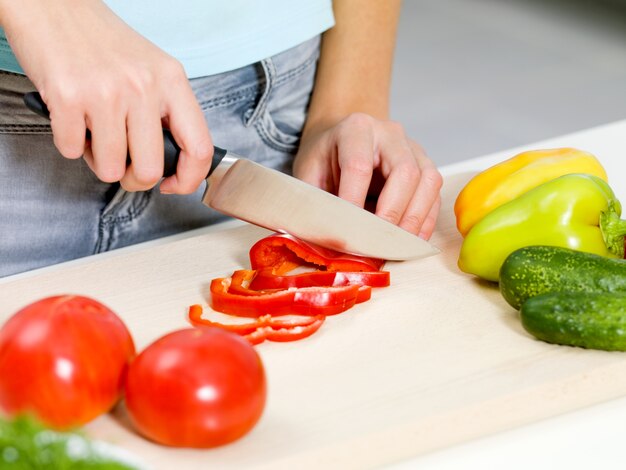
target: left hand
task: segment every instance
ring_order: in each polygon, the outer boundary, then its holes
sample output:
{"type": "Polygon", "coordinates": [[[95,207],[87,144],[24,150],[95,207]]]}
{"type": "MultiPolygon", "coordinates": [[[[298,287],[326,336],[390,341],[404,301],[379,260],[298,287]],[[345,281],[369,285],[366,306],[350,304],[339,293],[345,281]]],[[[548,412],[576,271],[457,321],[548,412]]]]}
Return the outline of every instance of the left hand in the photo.
{"type": "Polygon", "coordinates": [[[366,114],[354,113],[345,118],[334,126],[309,129],[305,129],[293,168],[294,176],[304,181],[334,194],[360,207],[364,207],[368,195],[378,195],[375,214],[425,239],[429,239],[434,229],[441,204],[440,193],[442,178],[435,166],[418,144],[407,137],[402,126],[395,122],[376,119],[366,114]]]}

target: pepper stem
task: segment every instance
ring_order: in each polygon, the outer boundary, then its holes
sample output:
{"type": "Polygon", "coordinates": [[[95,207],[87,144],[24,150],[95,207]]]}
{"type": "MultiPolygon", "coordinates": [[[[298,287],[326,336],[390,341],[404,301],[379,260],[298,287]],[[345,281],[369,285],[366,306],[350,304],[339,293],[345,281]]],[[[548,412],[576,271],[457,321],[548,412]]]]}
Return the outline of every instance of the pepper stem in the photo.
{"type": "Polygon", "coordinates": [[[626,234],[626,220],[621,219],[616,210],[614,202],[610,202],[607,211],[600,212],[600,229],[607,247],[609,251],[620,258],[624,258],[624,238],[626,234]]]}

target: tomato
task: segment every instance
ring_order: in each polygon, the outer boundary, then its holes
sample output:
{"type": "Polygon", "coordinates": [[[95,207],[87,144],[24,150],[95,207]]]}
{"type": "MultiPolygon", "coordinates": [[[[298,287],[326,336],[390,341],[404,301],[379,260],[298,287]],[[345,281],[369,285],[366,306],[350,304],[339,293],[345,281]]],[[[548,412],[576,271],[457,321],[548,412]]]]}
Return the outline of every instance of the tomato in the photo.
{"type": "Polygon", "coordinates": [[[90,298],[72,295],[65,295],[45,298],[26,306],[10,318],[0,330],[0,407],[9,414],[33,413],[49,426],[56,428],[67,428],[81,425],[110,410],[118,400],[123,390],[124,377],[129,363],[135,355],[134,343],[125,325],[115,313],[99,302],[90,298]]]}
{"type": "Polygon", "coordinates": [[[266,402],[266,381],[264,369],[260,358],[252,346],[238,335],[216,328],[206,327],[184,329],[170,333],[155,341],[139,354],[130,366],[126,386],[126,404],[129,415],[136,429],[146,437],[160,444],[178,447],[209,448],[233,441],[250,431],[261,417],[266,402]]]}

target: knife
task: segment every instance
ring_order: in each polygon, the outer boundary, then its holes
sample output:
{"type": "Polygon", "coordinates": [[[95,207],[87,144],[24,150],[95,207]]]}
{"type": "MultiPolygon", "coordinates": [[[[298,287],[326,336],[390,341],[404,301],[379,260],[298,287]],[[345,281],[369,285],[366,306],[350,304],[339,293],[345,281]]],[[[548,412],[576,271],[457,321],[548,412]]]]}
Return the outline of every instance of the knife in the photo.
{"type": "MultiPolygon", "coordinates": [[[[441,252],[428,242],[393,224],[326,191],[223,149],[215,147],[211,168],[206,178],[207,186],[201,201],[206,205],[222,213],[270,230],[288,233],[300,239],[338,251],[363,256],[388,260],[405,260],[422,258],[441,252]]],[[[164,148],[164,176],[175,174],[180,150],[169,130],[163,128],[164,148]]],[[[31,92],[24,96],[25,105],[36,113],[49,119],[49,112],[39,93],[31,92]]]]}

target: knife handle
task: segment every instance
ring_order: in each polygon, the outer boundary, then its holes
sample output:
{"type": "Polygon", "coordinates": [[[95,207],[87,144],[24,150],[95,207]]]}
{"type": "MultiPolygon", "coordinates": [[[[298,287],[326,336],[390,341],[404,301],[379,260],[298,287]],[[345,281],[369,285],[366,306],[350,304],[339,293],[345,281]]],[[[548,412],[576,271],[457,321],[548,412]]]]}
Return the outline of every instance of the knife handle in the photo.
{"type": "MultiPolygon", "coordinates": [[[[175,174],[180,152],[180,149],[171,133],[168,129],[162,128],[164,147],[164,169],[163,176],[167,177],[175,174]]],[[[50,119],[49,111],[46,104],[42,99],[38,92],[29,92],[24,95],[24,103],[30,110],[43,117],[50,119]]],[[[211,168],[207,176],[211,174],[227,153],[226,150],[214,146],[214,153],[211,168]]],[[[91,139],[91,133],[87,129],[86,134],[87,139],[91,139]]],[[[127,157],[127,166],[132,162],[129,154],[127,157]]]]}

